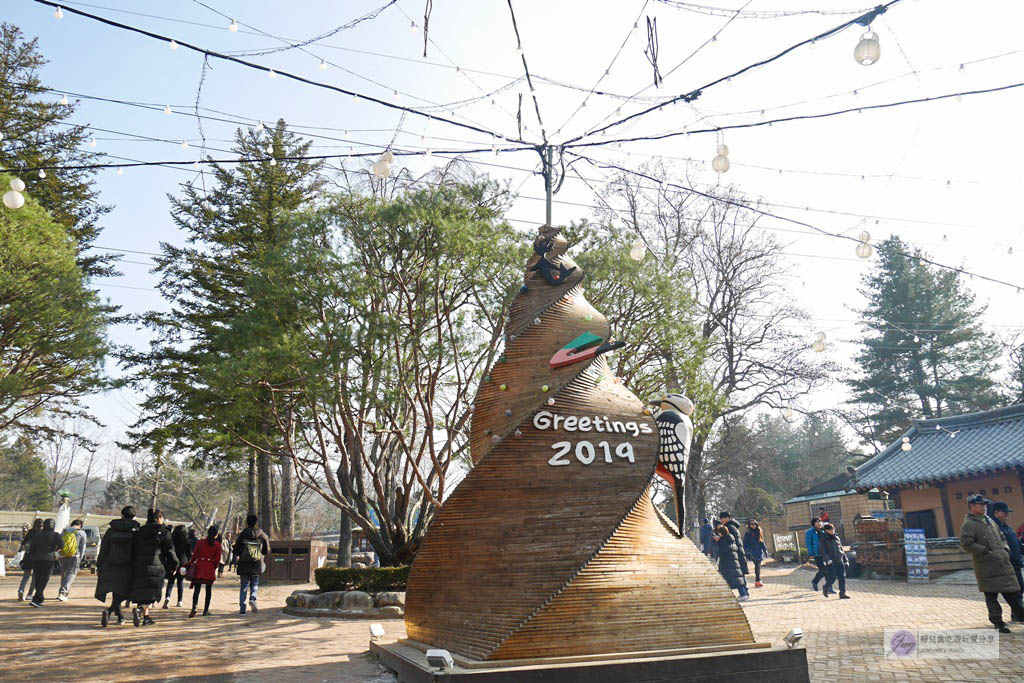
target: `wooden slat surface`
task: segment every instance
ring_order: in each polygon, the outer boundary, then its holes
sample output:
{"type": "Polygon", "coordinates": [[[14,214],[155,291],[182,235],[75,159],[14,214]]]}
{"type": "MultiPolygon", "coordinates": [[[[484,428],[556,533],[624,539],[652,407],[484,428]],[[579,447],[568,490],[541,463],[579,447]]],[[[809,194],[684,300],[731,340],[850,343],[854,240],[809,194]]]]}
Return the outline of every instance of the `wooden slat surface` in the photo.
{"type": "MultiPolygon", "coordinates": [[[[640,400],[621,384],[616,383],[603,357],[551,371],[548,362],[553,354],[578,335],[588,331],[608,340],[608,321],[584,299],[579,268],[568,283],[553,286],[529,272],[527,289],[513,302],[505,362],[497,364],[478,392],[471,430],[471,448],[475,466],[436,515],[413,564],[408,584],[406,624],[409,637],[477,660],[542,657],[754,643],[745,617],[723,581],[688,540],[679,540],[654,510],[647,493],[657,460],[657,429],[640,400]],[[638,434],[539,428],[533,422],[538,410],[564,416],[602,418],[634,427],[638,434]],[[571,442],[567,466],[551,466],[552,443],[571,442]],[[585,464],[575,457],[575,446],[584,439],[596,445],[594,462],[585,464]],[[615,455],[615,448],[626,441],[633,445],[633,462],[615,455]],[[612,461],[606,463],[601,442],[608,443],[612,461]]],[[[563,239],[556,238],[555,256],[568,263],[563,239]]]]}

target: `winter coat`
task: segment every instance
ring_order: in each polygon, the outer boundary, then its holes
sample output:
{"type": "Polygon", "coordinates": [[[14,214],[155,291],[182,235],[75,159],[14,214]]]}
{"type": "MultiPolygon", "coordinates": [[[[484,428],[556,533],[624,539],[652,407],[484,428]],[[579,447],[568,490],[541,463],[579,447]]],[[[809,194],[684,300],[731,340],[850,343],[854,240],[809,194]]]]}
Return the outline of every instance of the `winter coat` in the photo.
{"type": "Polygon", "coordinates": [[[739,559],[739,547],[731,533],[723,533],[715,543],[718,550],[718,562],[719,572],[726,581],[730,588],[735,589],[746,585],[745,580],[739,559]]]}
{"type": "Polygon", "coordinates": [[[225,566],[229,564],[230,559],[231,555],[231,543],[222,538],[219,541],[221,545],[221,555],[220,564],[225,566]]]}
{"type": "Polygon", "coordinates": [[[727,522],[727,526],[737,548],[738,558],[743,574],[748,574],[749,571],[746,554],[741,540],[739,523],[735,519],[731,519],[727,522]]]}
{"type": "Polygon", "coordinates": [[[165,578],[170,579],[178,573],[178,569],[187,565],[189,562],[191,554],[191,547],[188,541],[187,535],[183,532],[176,534],[172,532],[171,537],[177,562],[176,566],[172,569],[169,568],[165,578]]]}
{"type": "Polygon", "coordinates": [[[198,541],[192,554],[190,563],[193,568],[194,574],[192,585],[200,585],[211,584],[215,581],[221,558],[222,544],[218,541],[205,538],[198,541]]]}
{"type": "Polygon", "coordinates": [[[991,518],[995,523],[1004,536],[1008,547],[1011,563],[1015,567],[1020,568],[1024,567],[1024,554],[1022,550],[1021,544],[1013,529],[1008,525],[995,518],[991,518]]]}
{"type": "Polygon", "coordinates": [[[94,595],[99,600],[105,602],[108,593],[127,598],[132,590],[134,537],[140,526],[136,520],[117,519],[112,521],[103,537],[97,559],[98,580],[94,595]]]}
{"type": "Polygon", "coordinates": [[[1013,593],[1021,590],[1014,572],[1005,538],[993,520],[986,515],[976,515],[969,513],[965,516],[960,532],[960,547],[972,557],[975,575],[979,591],[987,593],[1013,593]]]}
{"type": "Polygon", "coordinates": [[[838,534],[830,534],[826,532],[820,535],[820,546],[821,556],[826,564],[839,564],[848,565],[849,561],[842,547],[842,542],[838,534]]]}
{"type": "Polygon", "coordinates": [[[55,552],[61,548],[62,544],[61,537],[55,531],[44,528],[32,537],[26,553],[25,565],[30,568],[44,568],[53,564],[56,560],[55,552]]]}
{"type": "Polygon", "coordinates": [[[809,557],[816,557],[820,555],[820,532],[812,525],[805,533],[805,545],[809,557]]]}
{"type": "Polygon", "coordinates": [[[700,529],[700,538],[699,536],[701,552],[707,555],[711,553],[712,539],[712,526],[709,524],[703,524],[700,529]]]}
{"type": "Polygon", "coordinates": [[[762,562],[767,552],[767,550],[761,535],[756,535],[748,528],[743,537],[743,545],[744,551],[748,559],[753,562],[762,562]]]}
{"type": "Polygon", "coordinates": [[[177,566],[178,562],[169,533],[165,526],[155,523],[147,523],[137,531],[133,540],[133,577],[130,601],[142,605],[151,604],[158,601],[162,596],[167,566],[177,566]]]}
{"type": "Polygon", "coordinates": [[[238,534],[233,550],[237,559],[236,563],[238,576],[250,576],[263,574],[266,568],[265,559],[270,553],[269,540],[265,533],[261,529],[248,527],[238,534]],[[244,546],[247,541],[259,540],[262,558],[257,563],[247,559],[244,550],[244,546]]]}

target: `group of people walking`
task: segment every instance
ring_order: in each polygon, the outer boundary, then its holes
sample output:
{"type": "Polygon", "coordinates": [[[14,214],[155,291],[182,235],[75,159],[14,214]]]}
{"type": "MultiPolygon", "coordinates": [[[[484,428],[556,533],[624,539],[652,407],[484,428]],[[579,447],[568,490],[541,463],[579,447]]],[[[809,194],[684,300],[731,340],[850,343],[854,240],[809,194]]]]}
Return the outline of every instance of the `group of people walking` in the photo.
{"type": "Polygon", "coordinates": [[[709,519],[705,518],[701,527],[700,544],[702,551],[708,558],[717,563],[719,571],[731,589],[737,590],[739,595],[738,601],[745,601],[749,599],[746,575],[750,573],[749,566],[753,563],[755,576],[755,587],[762,587],[761,576],[761,564],[768,553],[763,538],[763,531],[756,520],[749,520],[741,541],[739,523],[726,511],[721,511],[713,526],[709,519]]]}
{"type": "Polygon", "coordinates": [[[978,590],[984,594],[989,620],[1000,633],[1011,633],[1004,620],[999,600],[1000,594],[1010,608],[1012,622],[1024,622],[1024,602],[1022,604],[1024,555],[1019,538],[1007,521],[1012,509],[1004,502],[992,502],[979,493],[968,497],[968,510],[960,530],[960,547],[971,556],[978,590]]]}
{"type": "MultiPolygon", "coordinates": [[[[182,525],[167,527],[161,510],[148,509],[145,524],[139,525],[132,505],[121,509],[121,518],[112,521],[102,539],[97,560],[97,581],[95,597],[105,604],[110,595],[110,605],[101,612],[101,625],[105,627],[112,621],[119,625],[126,622],[121,606],[133,605],[131,616],[135,626],[154,624],[150,609],[163,598],[163,609],[169,609],[173,589],[177,587],[177,607],[181,607],[185,580],[193,591],[190,618],[197,616],[200,592],[205,588],[202,616],[209,616],[213,584],[226,567],[236,566],[240,579],[239,613],[256,612],[259,578],[266,568],[264,559],[270,552],[269,539],[259,527],[257,515],[248,515],[245,528],[232,545],[230,535],[222,537],[217,526],[211,526],[202,540],[182,525]]],[[[59,561],[62,577],[58,600],[66,600],[84,553],[86,541],[81,520],[75,520],[63,534],[56,534],[54,520],[37,520],[21,542],[25,555],[21,565],[25,571],[19,589],[19,601],[29,594],[33,607],[43,607],[45,590],[55,561],[59,561]]]]}
{"type": "Polygon", "coordinates": [[[57,599],[65,602],[76,577],[86,549],[86,538],[81,520],[75,520],[59,534],[55,530],[55,520],[36,518],[32,527],[23,537],[19,551],[24,556],[20,562],[23,573],[18,592],[19,601],[29,599],[32,607],[41,608],[46,600],[44,594],[55,564],[59,567],[61,578],[57,599]]]}
{"type": "Polygon", "coordinates": [[[812,588],[816,593],[819,589],[819,584],[824,580],[821,590],[825,598],[835,593],[833,586],[838,583],[839,599],[850,599],[847,592],[846,577],[849,566],[849,559],[843,548],[843,543],[833,524],[815,516],[811,521],[811,526],[805,531],[805,545],[809,558],[816,566],[817,570],[811,581],[812,588]]]}

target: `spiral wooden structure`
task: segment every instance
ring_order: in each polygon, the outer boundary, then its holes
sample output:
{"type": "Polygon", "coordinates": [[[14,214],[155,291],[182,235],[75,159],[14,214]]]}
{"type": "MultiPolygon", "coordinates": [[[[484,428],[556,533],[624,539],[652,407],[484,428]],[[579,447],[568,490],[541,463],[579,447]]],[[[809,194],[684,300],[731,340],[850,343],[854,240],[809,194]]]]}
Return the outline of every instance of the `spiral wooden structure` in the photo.
{"type": "Polygon", "coordinates": [[[608,343],[610,332],[607,319],[584,299],[582,272],[566,253],[567,243],[556,228],[541,227],[521,290],[511,307],[504,355],[481,384],[470,431],[474,468],[439,511],[414,561],[408,584],[406,624],[410,640],[446,649],[467,660],[500,660],[755,646],[750,627],[731,590],[689,539],[679,539],[675,529],[652,505],[650,487],[657,460],[657,430],[642,401],[614,379],[603,356],[594,354],[595,338],[608,343]],[[576,339],[585,361],[552,368],[551,358],[576,339]]]}

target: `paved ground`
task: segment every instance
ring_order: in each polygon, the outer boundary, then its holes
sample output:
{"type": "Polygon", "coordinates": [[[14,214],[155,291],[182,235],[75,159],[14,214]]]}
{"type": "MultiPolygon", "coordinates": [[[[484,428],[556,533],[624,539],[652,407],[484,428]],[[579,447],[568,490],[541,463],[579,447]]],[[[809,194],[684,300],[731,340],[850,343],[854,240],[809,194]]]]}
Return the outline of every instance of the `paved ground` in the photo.
{"type": "MultiPolygon", "coordinates": [[[[0,580],[0,681],[133,681],[162,679],[264,682],[320,681],[390,683],[395,680],[367,657],[368,623],[292,618],[279,612],[286,595],[300,586],[277,586],[261,588],[262,609],[258,615],[237,616],[237,577],[226,578],[215,586],[212,617],[187,619],[187,608],[154,611],[158,623],[150,627],[99,628],[99,603],[92,599],[95,578],[85,573],[74,586],[70,602],[49,601],[42,610],[15,601],[18,575],[0,580]]],[[[827,599],[809,589],[810,572],[789,568],[765,569],[766,587],[752,590],[753,597],[744,607],[758,640],[777,642],[793,626],[804,628],[812,681],[931,681],[1024,680],[1024,626],[1001,638],[999,661],[891,661],[882,658],[882,630],[885,626],[929,629],[988,628],[982,597],[971,585],[916,585],[885,581],[849,581],[850,600],[827,599]]],[[[383,621],[389,639],[405,636],[402,621],[383,621]]]]}

